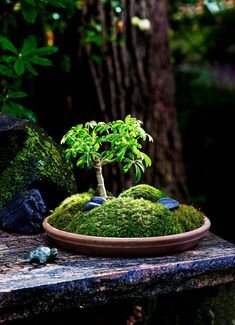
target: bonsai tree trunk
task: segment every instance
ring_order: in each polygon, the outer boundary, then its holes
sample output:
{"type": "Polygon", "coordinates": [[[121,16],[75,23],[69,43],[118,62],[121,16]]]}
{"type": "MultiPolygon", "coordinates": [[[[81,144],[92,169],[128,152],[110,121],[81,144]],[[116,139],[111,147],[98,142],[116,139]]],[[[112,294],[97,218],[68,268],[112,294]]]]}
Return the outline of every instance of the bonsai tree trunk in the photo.
{"type": "Polygon", "coordinates": [[[103,197],[106,197],[107,195],[105,187],[104,180],[102,173],[102,167],[100,163],[100,160],[98,159],[96,159],[94,167],[96,172],[96,176],[98,187],[99,195],[103,197]]]}
{"type": "MultiPolygon", "coordinates": [[[[92,119],[108,121],[122,118],[129,114],[143,121],[145,130],[154,137],[154,143],[147,145],[144,149],[153,161],[152,167],[147,169],[141,181],[162,189],[168,194],[180,199],[187,197],[187,190],[181,150],[181,141],[177,128],[176,113],[174,105],[174,86],[171,68],[168,38],[168,24],[165,0],[121,0],[115,8],[112,1],[98,1],[85,1],[77,18],[81,25],[78,46],[78,55],[73,62],[72,70],[76,72],[76,85],[73,89],[72,94],[68,96],[69,110],[73,112],[72,121],[76,119],[79,123],[92,119]],[[148,20],[145,28],[133,24],[133,17],[148,20]],[[92,29],[93,34],[89,33],[92,29]]],[[[134,175],[121,173],[115,166],[110,168],[106,167],[104,173],[108,188],[115,194],[134,184],[134,175]]],[[[68,34],[72,33],[75,25],[71,24],[71,29],[68,34]]]]}

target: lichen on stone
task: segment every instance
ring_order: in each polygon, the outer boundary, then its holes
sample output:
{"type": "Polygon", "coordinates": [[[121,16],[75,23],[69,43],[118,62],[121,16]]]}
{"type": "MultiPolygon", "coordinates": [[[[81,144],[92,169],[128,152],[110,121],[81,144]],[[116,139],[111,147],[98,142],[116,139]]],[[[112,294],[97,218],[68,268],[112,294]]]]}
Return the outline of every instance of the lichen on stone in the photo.
{"type": "Polygon", "coordinates": [[[0,156],[0,166],[2,166],[0,173],[0,182],[1,186],[0,201],[0,210],[2,210],[15,194],[22,190],[26,190],[32,188],[36,188],[45,192],[43,198],[48,203],[48,197],[52,198],[55,197],[55,202],[57,204],[65,197],[74,193],[77,191],[76,183],[72,169],[72,165],[68,164],[64,157],[63,149],[57,144],[46,134],[44,130],[24,120],[2,114],[0,117],[1,123],[5,128],[0,128],[1,135],[0,144],[0,154],[4,151],[4,157],[0,156]],[[13,126],[9,130],[4,126],[8,124],[13,126]],[[56,196],[59,196],[57,201],[56,196]]]}
{"type": "Polygon", "coordinates": [[[119,197],[130,197],[136,199],[142,198],[149,201],[156,202],[160,199],[166,197],[167,195],[158,189],[152,186],[145,184],[139,184],[128,189],[120,194],[119,197]]]}

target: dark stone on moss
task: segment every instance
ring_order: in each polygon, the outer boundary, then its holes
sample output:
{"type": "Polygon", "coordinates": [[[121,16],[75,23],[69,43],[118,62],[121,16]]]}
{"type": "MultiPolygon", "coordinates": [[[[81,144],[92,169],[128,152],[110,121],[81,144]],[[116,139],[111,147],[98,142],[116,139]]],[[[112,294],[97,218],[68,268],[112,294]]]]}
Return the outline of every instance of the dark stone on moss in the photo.
{"type": "Polygon", "coordinates": [[[72,167],[65,159],[62,147],[55,143],[52,138],[47,135],[43,129],[24,120],[16,117],[4,114],[0,114],[0,182],[1,186],[0,201],[0,212],[10,202],[16,193],[33,188],[37,188],[40,192],[46,204],[49,209],[54,208],[66,197],[77,192],[76,184],[72,167]]]}
{"type": "Polygon", "coordinates": [[[93,197],[92,197],[90,201],[98,204],[102,204],[108,201],[103,197],[99,196],[95,196],[93,197]]]}
{"type": "Polygon", "coordinates": [[[180,203],[174,199],[170,198],[163,198],[159,200],[158,203],[162,204],[170,210],[176,210],[178,207],[179,209],[180,203]]]}
{"type": "Polygon", "coordinates": [[[98,207],[100,206],[100,204],[93,202],[88,202],[88,204],[87,202],[83,208],[84,211],[88,211],[98,207]]]}
{"type": "Polygon", "coordinates": [[[47,212],[47,208],[41,196],[39,191],[35,189],[32,189],[27,191],[22,191],[15,195],[11,201],[0,214],[0,225],[3,230],[10,232],[26,234],[34,234],[42,232],[42,223],[47,212]]]}

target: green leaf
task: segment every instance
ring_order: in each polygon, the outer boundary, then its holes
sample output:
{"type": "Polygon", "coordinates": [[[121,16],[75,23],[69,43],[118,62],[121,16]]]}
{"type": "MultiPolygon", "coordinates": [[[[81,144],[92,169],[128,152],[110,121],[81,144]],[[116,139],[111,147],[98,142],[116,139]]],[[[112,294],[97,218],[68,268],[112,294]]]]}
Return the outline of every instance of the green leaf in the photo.
{"type": "Polygon", "coordinates": [[[86,158],[85,155],[82,155],[78,160],[76,164],[77,167],[84,168],[85,158],[86,158]]]}
{"type": "Polygon", "coordinates": [[[7,98],[11,99],[14,98],[23,98],[28,96],[28,94],[25,94],[27,93],[20,91],[16,91],[18,92],[11,92],[7,94],[7,98]]]}
{"type": "Polygon", "coordinates": [[[32,62],[39,65],[44,66],[50,66],[52,65],[52,61],[48,59],[44,58],[37,57],[33,57],[32,59],[31,57],[31,62],[32,62]]]}
{"type": "Polygon", "coordinates": [[[33,22],[34,24],[37,16],[37,12],[36,8],[32,5],[24,3],[24,5],[22,7],[22,11],[24,19],[28,22],[33,24],[33,22]]]}
{"type": "Polygon", "coordinates": [[[3,37],[0,36],[0,43],[2,46],[4,50],[8,50],[17,55],[18,55],[18,51],[17,50],[11,41],[10,42],[7,38],[3,37]]]}
{"type": "Polygon", "coordinates": [[[31,35],[29,36],[25,39],[23,44],[22,55],[24,56],[28,54],[37,47],[37,40],[35,36],[36,35],[31,35]]]}
{"type": "Polygon", "coordinates": [[[136,165],[140,168],[143,173],[145,172],[145,168],[142,161],[141,160],[137,160],[136,163],[136,165]]]}
{"type": "Polygon", "coordinates": [[[141,153],[142,157],[143,156],[145,163],[146,167],[150,167],[152,164],[152,162],[149,156],[146,154],[142,152],[141,153]]]}
{"type": "Polygon", "coordinates": [[[91,158],[90,155],[87,155],[87,160],[86,162],[89,170],[90,169],[93,167],[93,163],[91,158]]]}
{"type": "Polygon", "coordinates": [[[21,76],[25,71],[25,67],[24,63],[21,59],[17,59],[19,60],[16,60],[14,66],[13,65],[14,70],[18,76],[21,76]]]}
{"type": "Polygon", "coordinates": [[[25,62],[25,65],[26,69],[34,75],[37,76],[38,75],[37,71],[36,71],[31,63],[27,62],[25,62]]]}
{"type": "Polygon", "coordinates": [[[1,111],[5,113],[11,113],[11,109],[9,105],[5,103],[5,104],[1,106],[1,111]]]}
{"type": "Polygon", "coordinates": [[[26,108],[22,105],[18,103],[12,102],[14,101],[9,101],[9,102],[11,109],[12,114],[13,114],[19,117],[28,119],[30,122],[35,123],[37,122],[37,118],[35,114],[30,110],[26,108]]]}
{"type": "Polygon", "coordinates": [[[47,47],[43,47],[31,50],[32,51],[28,52],[27,56],[31,56],[36,55],[38,56],[49,55],[53,54],[58,51],[58,48],[54,46],[45,46],[47,47]]]}
{"type": "Polygon", "coordinates": [[[124,148],[120,150],[117,154],[117,158],[119,162],[121,162],[126,152],[126,148],[124,148]]]}
{"type": "Polygon", "coordinates": [[[131,168],[134,162],[132,161],[131,161],[123,167],[123,171],[126,172],[131,168]]]}
{"type": "Polygon", "coordinates": [[[135,178],[135,182],[138,183],[140,181],[141,177],[141,171],[139,167],[137,166],[139,165],[135,165],[135,171],[136,173],[135,178]]]}
{"type": "Polygon", "coordinates": [[[0,64],[0,74],[7,76],[10,76],[12,72],[10,68],[2,64],[0,64]]]}
{"type": "MultiPolygon", "coordinates": [[[[71,157],[71,152],[69,149],[66,153],[65,157],[67,162],[68,161],[69,161],[71,157]]],[[[62,143],[62,142],[61,141],[61,143],[62,143]]]]}

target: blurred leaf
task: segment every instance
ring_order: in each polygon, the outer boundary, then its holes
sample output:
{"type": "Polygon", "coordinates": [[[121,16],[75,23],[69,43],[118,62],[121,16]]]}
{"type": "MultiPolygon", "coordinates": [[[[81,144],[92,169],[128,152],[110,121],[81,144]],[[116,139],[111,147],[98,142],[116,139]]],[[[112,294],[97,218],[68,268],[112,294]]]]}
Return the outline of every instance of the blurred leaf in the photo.
{"type": "Polygon", "coordinates": [[[32,59],[31,57],[31,62],[32,62],[39,65],[44,66],[50,66],[52,65],[52,61],[48,59],[44,58],[37,57],[33,57],[32,59]]]}
{"type": "Polygon", "coordinates": [[[58,48],[54,46],[45,46],[47,47],[43,47],[35,49],[34,49],[28,52],[27,56],[31,56],[36,55],[40,56],[41,55],[49,55],[53,54],[58,51],[58,48]]]}
{"type": "Polygon", "coordinates": [[[18,76],[20,76],[24,73],[25,69],[25,67],[24,63],[21,59],[17,59],[19,60],[16,60],[14,66],[14,70],[18,76]]]}
{"type": "Polygon", "coordinates": [[[25,65],[28,71],[29,71],[35,76],[39,75],[38,74],[37,71],[36,71],[31,63],[27,62],[26,61],[25,65]]]}
{"type": "Polygon", "coordinates": [[[35,123],[37,122],[37,118],[35,114],[30,110],[26,108],[22,105],[18,103],[11,101],[7,102],[10,104],[11,114],[13,114],[19,117],[28,119],[30,121],[33,123],[35,123]]]}
{"type": "Polygon", "coordinates": [[[37,16],[37,11],[35,7],[35,6],[23,2],[22,5],[23,3],[22,10],[23,16],[26,21],[33,24],[33,22],[34,24],[37,16]]]}
{"type": "Polygon", "coordinates": [[[18,92],[12,92],[8,93],[7,98],[23,98],[28,96],[28,94],[25,94],[27,93],[20,91],[16,91],[18,92]]]}
{"type": "Polygon", "coordinates": [[[7,38],[3,37],[0,36],[0,43],[2,46],[4,50],[8,50],[17,55],[18,55],[18,51],[17,50],[11,41],[10,42],[7,38]]]}
{"type": "Polygon", "coordinates": [[[23,56],[28,55],[31,51],[37,47],[37,40],[35,36],[36,35],[31,35],[27,37],[24,41],[23,45],[22,54],[23,56]]]}
{"type": "Polygon", "coordinates": [[[0,74],[7,76],[10,76],[12,71],[11,70],[10,68],[2,64],[0,64],[0,74]]]}

